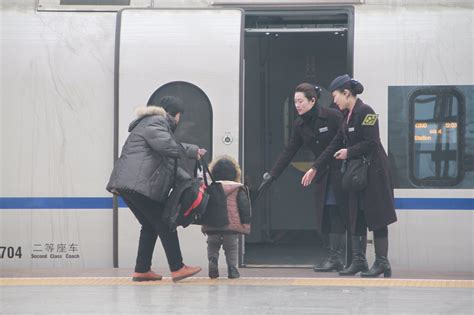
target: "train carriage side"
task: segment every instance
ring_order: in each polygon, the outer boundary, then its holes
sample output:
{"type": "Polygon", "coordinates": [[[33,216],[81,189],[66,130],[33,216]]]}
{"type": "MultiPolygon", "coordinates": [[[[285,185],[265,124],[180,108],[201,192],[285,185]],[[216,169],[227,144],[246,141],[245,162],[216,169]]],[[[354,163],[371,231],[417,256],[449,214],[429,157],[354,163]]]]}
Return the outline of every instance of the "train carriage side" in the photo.
{"type": "MultiPolygon", "coordinates": [[[[119,251],[129,258],[114,262],[113,206],[111,197],[104,188],[113,165],[114,143],[114,85],[116,38],[116,13],[112,12],[36,11],[36,0],[2,2],[1,12],[2,26],[0,33],[1,49],[1,136],[0,247],[12,248],[0,262],[0,268],[112,267],[116,263],[121,267],[132,267],[139,227],[130,217],[126,228],[131,239],[119,251]]],[[[465,1],[400,2],[367,0],[364,4],[354,5],[354,77],[364,83],[366,90],[361,97],[379,113],[382,140],[392,162],[399,222],[390,227],[390,259],[395,268],[416,270],[421,268],[472,273],[473,264],[474,174],[474,31],[474,6],[465,1]]],[[[185,256],[191,264],[206,265],[205,242],[197,227],[180,231],[185,256]]],[[[193,95],[199,95],[204,105],[208,100],[215,106],[213,97],[208,95],[205,82],[199,89],[187,85],[193,95]]],[[[209,141],[224,154],[227,146],[225,137],[216,130],[209,141]]],[[[167,78],[139,100],[136,105],[150,101],[158,88],[169,81],[182,82],[182,78],[167,78]]],[[[179,1],[179,7],[214,8],[209,1],[179,1]]],[[[235,126],[230,126],[233,144],[239,141],[239,125],[233,111],[235,126]]],[[[219,108],[212,118],[224,129],[225,113],[219,108]]],[[[164,255],[158,254],[152,263],[156,266],[165,267],[164,255]]],[[[243,155],[240,149],[231,145],[231,151],[243,155]]],[[[164,1],[154,6],[172,5],[171,1],[164,1]]],[[[292,10],[292,1],[287,1],[286,9],[292,10]]],[[[266,9],[279,9],[268,5],[266,9]]]]}

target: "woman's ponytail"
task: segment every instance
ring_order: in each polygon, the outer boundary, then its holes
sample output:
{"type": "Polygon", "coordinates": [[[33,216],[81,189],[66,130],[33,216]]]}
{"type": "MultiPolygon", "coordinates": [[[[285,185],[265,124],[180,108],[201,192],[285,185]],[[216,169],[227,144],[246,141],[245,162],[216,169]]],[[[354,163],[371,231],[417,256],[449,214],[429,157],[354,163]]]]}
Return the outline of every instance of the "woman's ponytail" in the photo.
{"type": "Polygon", "coordinates": [[[350,89],[351,93],[355,96],[356,95],[362,94],[364,90],[364,86],[358,81],[354,79],[351,79],[350,84],[350,89]]]}

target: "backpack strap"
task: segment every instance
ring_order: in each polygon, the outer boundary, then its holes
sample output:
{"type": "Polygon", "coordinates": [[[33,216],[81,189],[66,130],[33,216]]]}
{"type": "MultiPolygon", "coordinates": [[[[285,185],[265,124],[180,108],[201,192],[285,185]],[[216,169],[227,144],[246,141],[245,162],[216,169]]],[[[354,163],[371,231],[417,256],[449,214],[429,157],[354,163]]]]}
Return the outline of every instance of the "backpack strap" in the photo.
{"type": "Polygon", "coordinates": [[[198,195],[197,197],[189,208],[184,212],[184,216],[187,217],[191,212],[191,211],[200,205],[204,197],[204,193],[205,193],[201,183],[201,187],[199,187],[198,195]]]}
{"type": "Polygon", "coordinates": [[[196,160],[195,162],[194,173],[194,177],[197,178],[198,174],[198,170],[202,171],[202,167],[199,161],[200,160],[196,160]]]}
{"type": "Polygon", "coordinates": [[[212,183],[216,181],[215,180],[212,174],[209,169],[207,162],[206,163],[205,159],[200,159],[202,160],[198,160],[198,161],[201,165],[203,169],[203,173],[204,181],[207,187],[209,186],[208,180],[206,175],[208,174],[211,179],[212,183]]]}
{"type": "Polygon", "coordinates": [[[174,158],[173,176],[173,180],[172,187],[175,188],[176,186],[178,174],[178,158],[174,158]]]}

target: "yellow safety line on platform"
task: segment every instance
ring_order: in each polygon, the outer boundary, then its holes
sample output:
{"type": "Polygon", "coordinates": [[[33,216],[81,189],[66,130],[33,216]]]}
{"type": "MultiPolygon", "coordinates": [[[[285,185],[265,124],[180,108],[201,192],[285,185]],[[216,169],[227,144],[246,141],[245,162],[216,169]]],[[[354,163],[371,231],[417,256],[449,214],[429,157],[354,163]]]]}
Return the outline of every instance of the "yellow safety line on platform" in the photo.
{"type": "Polygon", "coordinates": [[[0,286],[109,286],[132,285],[201,285],[209,286],[216,285],[267,286],[332,286],[355,287],[418,287],[441,288],[474,288],[474,280],[441,280],[419,279],[386,279],[382,278],[372,279],[350,278],[273,278],[249,277],[231,280],[225,278],[214,280],[202,277],[197,277],[183,280],[177,283],[173,283],[170,278],[165,278],[161,281],[138,282],[134,282],[128,277],[65,277],[61,278],[0,278],[0,286]]]}

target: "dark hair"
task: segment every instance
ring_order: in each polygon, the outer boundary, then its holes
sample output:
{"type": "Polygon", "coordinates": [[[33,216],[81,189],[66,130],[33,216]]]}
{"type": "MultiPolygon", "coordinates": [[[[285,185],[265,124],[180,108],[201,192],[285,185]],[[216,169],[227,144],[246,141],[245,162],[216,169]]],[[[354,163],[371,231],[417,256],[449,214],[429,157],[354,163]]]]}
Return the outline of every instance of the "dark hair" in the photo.
{"type": "Polygon", "coordinates": [[[220,159],[213,165],[212,170],[212,174],[215,180],[234,181],[236,180],[237,174],[238,176],[237,171],[233,162],[227,159],[223,158],[221,159],[220,159]]]}
{"type": "Polygon", "coordinates": [[[163,96],[159,101],[159,105],[168,113],[172,116],[174,117],[175,116],[179,113],[184,113],[183,105],[183,101],[179,98],[174,96],[163,96]]]}
{"type": "Polygon", "coordinates": [[[341,88],[337,89],[339,91],[342,93],[345,89],[349,90],[350,93],[354,96],[358,95],[363,93],[364,89],[364,86],[358,81],[354,79],[351,79],[351,80],[345,83],[341,88]]]}
{"type": "Polygon", "coordinates": [[[314,98],[316,102],[320,97],[321,93],[321,88],[318,86],[313,85],[308,83],[300,83],[295,89],[295,93],[298,92],[302,92],[308,100],[310,100],[314,98]]]}

